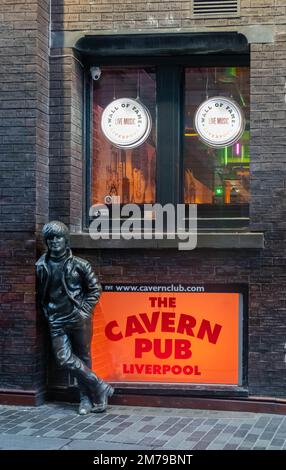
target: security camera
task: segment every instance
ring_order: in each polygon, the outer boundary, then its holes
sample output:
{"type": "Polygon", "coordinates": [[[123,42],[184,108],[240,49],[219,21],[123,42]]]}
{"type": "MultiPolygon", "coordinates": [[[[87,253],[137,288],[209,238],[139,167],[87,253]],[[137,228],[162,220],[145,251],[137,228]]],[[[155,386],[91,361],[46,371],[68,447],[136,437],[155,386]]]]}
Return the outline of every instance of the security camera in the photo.
{"type": "Polygon", "coordinates": [[[101,71],[100,67],[94,66],[90,68],[90,72],[93,80],[98,81],[101,76],[101,71]]]}

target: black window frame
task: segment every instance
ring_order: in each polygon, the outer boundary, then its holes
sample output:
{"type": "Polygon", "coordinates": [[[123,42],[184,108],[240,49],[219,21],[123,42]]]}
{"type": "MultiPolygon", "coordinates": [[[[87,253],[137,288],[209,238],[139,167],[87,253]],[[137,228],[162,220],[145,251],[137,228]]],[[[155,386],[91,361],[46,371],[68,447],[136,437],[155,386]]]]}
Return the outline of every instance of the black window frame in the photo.
{"type": "MultiPolygon", "coordinates": [[[[85,87],[85,169],[85,204],[83,229],[87,230],[92,219],[89,216],[89,209],[91,205],[92,145],[92,87],[93,83],[89,71],[90,66],[95,65],[100,67],[107,66],[121,67],[128,66],[156,67],[157,135],[156,158],[156,202],[161,204],[172,203],[183,203],[183,139],[184,114],[183,110],[184,102],[184,69],[188,67],[250,67],[250,57],[248,48],[243,50],[230,53],[220,53],[177,54],[173,51],[166,51],[162,54],[147,55],[138,53],[130,56],[128,53],[120,55],[96,55],[89,52],[86,60],[85,87]],[[162,118],[168,114],[168,121],[162,118]]],[[[249,216],[249,204],[239,205],[220,206],[210,205],[198,205],[199,230],[205,231],[222,230],[244,230],[248,228],[249,216]]]]}

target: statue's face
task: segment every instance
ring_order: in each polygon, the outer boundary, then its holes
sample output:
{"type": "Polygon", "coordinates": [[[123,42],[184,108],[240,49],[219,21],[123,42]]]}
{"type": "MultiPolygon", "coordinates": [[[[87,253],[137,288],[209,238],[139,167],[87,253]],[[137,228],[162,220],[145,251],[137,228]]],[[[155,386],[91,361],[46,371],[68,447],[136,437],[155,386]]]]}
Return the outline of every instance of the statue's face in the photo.
{"type": "Polygon", "coordinates": [[[64,236],[59,235],[55,235],[52,237],[47,239],[47,245],[49,249],[50,253],[51,256],[55,257],[59,257],[63,255],[66,251],[66,240],[64,236]]]}

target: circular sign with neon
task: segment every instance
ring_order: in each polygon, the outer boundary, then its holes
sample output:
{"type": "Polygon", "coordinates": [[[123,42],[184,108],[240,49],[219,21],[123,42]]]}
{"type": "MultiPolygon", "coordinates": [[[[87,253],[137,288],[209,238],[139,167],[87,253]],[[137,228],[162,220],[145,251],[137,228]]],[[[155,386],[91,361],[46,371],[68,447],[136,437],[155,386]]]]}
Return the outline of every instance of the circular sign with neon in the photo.
{"type": "Polygon", "coordinates": [[[147,108],[138,100],[127,98],[121,98],[113,101],[107,105],[102,114],[101,121],[101,128],[103,133],[107,140],[111,142],[115,147],[126,149],[134,148],[145,142],[149,135],[152,127],[152,122],[150,114],[147,108]]]}
{"type": "Polygon", "coordinates": [[[201,104],[195,113],[194,124],[196,131],[203,142],[211,147],[219,148],[232,145],[240,138],[244,131],[245,127],[245,121],[243,112],[238,104],[230,98],[224,97],[212,97],[201,104]]]}

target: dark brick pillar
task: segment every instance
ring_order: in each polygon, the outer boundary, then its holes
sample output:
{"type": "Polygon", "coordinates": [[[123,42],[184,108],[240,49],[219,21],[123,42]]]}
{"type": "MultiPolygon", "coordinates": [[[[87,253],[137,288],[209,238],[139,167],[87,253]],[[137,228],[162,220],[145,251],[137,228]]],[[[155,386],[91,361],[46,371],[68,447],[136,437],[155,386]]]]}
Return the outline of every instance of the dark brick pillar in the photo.
{"type": "Polygon", "coordinates": [[[249,337],[249,387],[252,394],[278,395],[286,396],[285,352],[286,325],[285,318],[286,307],[285,296],[286,286],[285,267],[286,245],[286,191],[285,187],[286,175],[286,155],[285,151],[286,141],[286,106],[285,102],[286,86],[286,33],[277,33],[273,44],[253,44],[251,48],[251,208],[250,222],[252,230],[263,230],[265,234],[265,248],[250,272],[249,337]]]}
{"type": "Polygon", "coordinates": [[[51,88],[50,99],[50,218],[60,220],[68,225],[71,231],[81,231],[83,195],[83,170],[82,166],[83,158],[82,138],[83,128],[83,69],[79,61],[74,57],[72,49],[53,49],[51,57],[50,84],[51,88]]]}
{"type": "Polygon", "coordinates": [[[45,0],[37,1],[26,0],[25,2],[9,2],[1,5],[0,42],[1,49],[0,74],[1,91],[0,98],[0,207],[1,214],[0,228],[0,402],[21,403],[38,403],[43,395],[45,371],[43,356],[43,343],[41,321],[37,314],[35,300],[35,271],[37,230],[48,219],[48,190],[49,74],[48,50],[49,46],[49,2],[45,0]]]}

